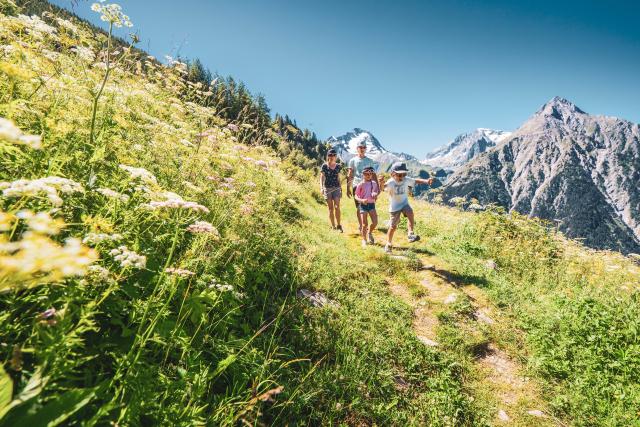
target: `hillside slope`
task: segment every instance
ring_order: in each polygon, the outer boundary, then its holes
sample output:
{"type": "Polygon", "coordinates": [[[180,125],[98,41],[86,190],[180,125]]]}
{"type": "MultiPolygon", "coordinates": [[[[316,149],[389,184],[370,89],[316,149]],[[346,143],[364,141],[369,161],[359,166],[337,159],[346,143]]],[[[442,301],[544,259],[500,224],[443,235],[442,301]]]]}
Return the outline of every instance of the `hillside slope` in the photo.
{"type": "MultiPolygon", "coordinates": [[[[0,424],[174,425],[385,424],[479,424],[484,417],[464,390],[460,370],[449,356],[423,346],[411,333],[411,311],[388,293],[384,280],[387,269],[401,273],[405,268],[392,262],[363,264],[360,253],[346,249],[341,235],[328,234],[323,206],[318,203],[314,173],[300,167],[294,145],[282,139],[275,150],[259,144],[261,135],[249,141],[256,145],[239,144],[240,134],[253,128],[251,118],[228,124],[214,108],[199,105],[202,90],[186,80],[186,66],[176,61],[165,67],[151,60],[142,61],[120,47],[108,49],[109,40],[84,23],[55,16],[24,16],[6,0],[2,0],[0,19],[0,337],[0,424]],[[341,284],[327,292],[335,303],[317,309],[295,295],[302,288],[316,289],[341,284]],[[404,394],[396,388],[394,377],[402,373],[416,393],[404,394]]],[[[269,139],[282,138],[269,129],[269,139]]]]}

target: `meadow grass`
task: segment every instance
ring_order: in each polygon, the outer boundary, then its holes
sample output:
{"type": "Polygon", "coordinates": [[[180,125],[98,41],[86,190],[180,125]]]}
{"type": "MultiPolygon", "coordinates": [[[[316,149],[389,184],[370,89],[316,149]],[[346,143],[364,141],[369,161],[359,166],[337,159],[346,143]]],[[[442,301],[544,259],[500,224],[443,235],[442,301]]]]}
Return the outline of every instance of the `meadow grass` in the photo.
{"type": "Polygon", "coordinates": [[[428,240],[430,248],[449,263],[466,284],[474,284],[485,291],[493,303],[513,321],[512,327],[501,327],[494,338],[514,354],[518,354],[530,372],[544,387],[545,395],[555,415],[568,420],[574,425],[603,425],[610,426],[635,425],[640,423],[640,338],[638,332],[640,325],[640,268],[632,260],[617,253],[591,250],[558,234],[547,224],[512,213],[507,215],[491,210],[478,214],[469,214],[422,202],[416,202],[419,207],[418,229],[428,240]]]}

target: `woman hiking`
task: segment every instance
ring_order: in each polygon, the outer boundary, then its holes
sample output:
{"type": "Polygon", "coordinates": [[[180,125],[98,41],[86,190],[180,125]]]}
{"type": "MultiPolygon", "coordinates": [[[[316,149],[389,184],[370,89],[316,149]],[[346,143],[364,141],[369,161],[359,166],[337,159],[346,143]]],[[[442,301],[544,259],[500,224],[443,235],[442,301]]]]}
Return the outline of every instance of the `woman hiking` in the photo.
{"type": "Polygon", "coordinates": [[[320,189],[327,203],[329,214],[329,218],[332,228],[342,233],[343,229],[340,223],[341,219],[340,203],[342,192],[340,178],[340,173],[342,169],[342,164],[337,164],[337,153],[335,149],[330,149],[327,153],[326,162],[321,166],[320,181],[320,189]]]}

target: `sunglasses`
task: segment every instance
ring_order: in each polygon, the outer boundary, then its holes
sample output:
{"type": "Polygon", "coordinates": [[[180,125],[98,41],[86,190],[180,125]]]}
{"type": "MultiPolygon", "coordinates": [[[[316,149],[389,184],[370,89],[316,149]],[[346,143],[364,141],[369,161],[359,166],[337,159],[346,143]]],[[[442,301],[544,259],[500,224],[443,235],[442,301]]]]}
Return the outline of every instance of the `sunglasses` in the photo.
{"type": "Polygon", "coordinates": [[[366,149],[366,147],[359,146],[359,147],[356,148],[358,149],[366,149]]]}
{"type": "Polygon", "coordinates": [[[329,154],[328,157],[335,157],[338,155],[336,154],[329,154]]]}

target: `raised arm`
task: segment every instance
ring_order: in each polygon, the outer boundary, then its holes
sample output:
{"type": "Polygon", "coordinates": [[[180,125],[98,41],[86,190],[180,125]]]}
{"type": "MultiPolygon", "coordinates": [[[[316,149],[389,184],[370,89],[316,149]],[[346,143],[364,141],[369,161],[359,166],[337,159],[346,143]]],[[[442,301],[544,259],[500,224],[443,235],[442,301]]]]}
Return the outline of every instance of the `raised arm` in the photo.
{"type": "Polygon", "coordinates": [[[435,181],[436,180],[432,177],[431,177],[427,179],[415,178],[414,179],[417,184],[425,184],[431,186],[435,181]]]}

